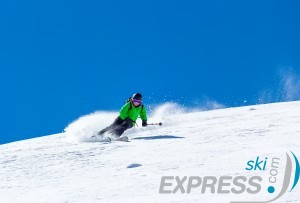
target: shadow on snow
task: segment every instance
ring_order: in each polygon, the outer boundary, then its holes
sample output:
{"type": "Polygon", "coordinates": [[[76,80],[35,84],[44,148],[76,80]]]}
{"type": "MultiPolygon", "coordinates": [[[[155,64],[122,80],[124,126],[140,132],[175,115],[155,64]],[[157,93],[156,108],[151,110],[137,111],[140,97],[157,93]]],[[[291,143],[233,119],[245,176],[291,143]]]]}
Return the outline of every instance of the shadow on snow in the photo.
{"type": "Polygon", "coordinates": [[[160,136],[156,136],[140,137],[134,138],[132,139],[139,140],[149,140],[164,139],[174,139],[185,138],[183,137],[178,136],[166,135],[158,135],[160,136]]]}

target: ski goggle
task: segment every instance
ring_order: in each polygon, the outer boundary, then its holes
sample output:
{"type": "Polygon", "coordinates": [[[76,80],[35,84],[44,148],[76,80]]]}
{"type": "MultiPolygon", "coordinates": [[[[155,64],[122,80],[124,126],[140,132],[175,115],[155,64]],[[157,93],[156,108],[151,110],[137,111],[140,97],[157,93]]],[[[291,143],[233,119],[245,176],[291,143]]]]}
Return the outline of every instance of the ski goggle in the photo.
{"type": "Polygon", "coordinates": [[[141,102],[142,104],[142,100],[133,99],[132,102],[140,104],[141,102]]]}

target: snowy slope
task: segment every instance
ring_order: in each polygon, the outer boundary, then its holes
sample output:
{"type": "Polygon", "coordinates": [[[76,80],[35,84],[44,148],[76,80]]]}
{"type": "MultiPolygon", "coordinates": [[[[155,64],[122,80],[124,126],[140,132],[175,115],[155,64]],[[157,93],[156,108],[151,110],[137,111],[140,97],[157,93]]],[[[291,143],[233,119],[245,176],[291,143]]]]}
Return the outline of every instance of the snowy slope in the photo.
{"type": "MultiPolygon", "coordinates": [[[[73,202],[217,202],[229,202],[233,200],[266,200],[271,199],[267,192],[258,195],[240,194],[242,195],[201,193],[201,189],[195,189],[189,194],[159,194],[159,188],[162,176],[205,176],[242,175],[251,176],[254,172],[245,171],[247,161],[257,157],[276,156],[285,161],[285,153],[292,151],[299,157],[300,153],[300,102],[290,102],[199,112],[184,112],[169,105],[159,108],[149,121],[163,121],[165,126],[159,127],[136,128],[125,133],[132,141],[128,143],[124,142],[103,143],[90,140],[88,135],[111,123],[117,113],[100,112],[83,117],[68,126],[65,133],[53,135],[2,145],[0,145],[0,202],[73,202]]],[[[298,186],[291,192],[287,193],[275,202],[300,202],[300,187],[298,186]]],[[[279,168],[279,173],[285,170],[279,168]]],[[[278,182],[282,179],[278,175],[278,182]]]]}

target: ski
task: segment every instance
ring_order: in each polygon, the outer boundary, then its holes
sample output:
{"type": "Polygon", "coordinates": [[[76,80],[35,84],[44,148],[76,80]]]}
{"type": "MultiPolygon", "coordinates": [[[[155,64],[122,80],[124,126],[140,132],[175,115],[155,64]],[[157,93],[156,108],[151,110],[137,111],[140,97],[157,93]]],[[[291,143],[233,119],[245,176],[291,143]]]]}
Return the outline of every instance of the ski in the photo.
{"type": "Polygon", "coordinates": [[[128,137],[126,136],[122,136],[124,137],[121,137],[115,140],[116,141],[130,142],[128,137]]]}
{"type": "Polygon", "coordinates": [[[111,142],[111,138],[110,137],[106,137],[102,135],[103,136],[96,135],[92,135],[94,136],[90,137],[96,141],[101,142],[111,142]]]}
{"type": "Polygon", "coordinates": [[[108,142],[117,141],[130,142],[128,137],[127,136],[123,136],[119,138],[115,139],[112,139],[112,138],[101,135],[102,136],[97,135],[93,135],[91,138],[95,140],[97,142],[108,142]]]}

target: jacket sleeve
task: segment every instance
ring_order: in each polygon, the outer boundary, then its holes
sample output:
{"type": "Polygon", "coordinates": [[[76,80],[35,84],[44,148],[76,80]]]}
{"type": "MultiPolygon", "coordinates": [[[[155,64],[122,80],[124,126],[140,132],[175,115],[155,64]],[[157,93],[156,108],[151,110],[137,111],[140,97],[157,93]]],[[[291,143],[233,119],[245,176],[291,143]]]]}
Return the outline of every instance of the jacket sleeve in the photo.
{"type": "Polygon", "coordinates": [[[122,120],[123,120],[128,117],[127,113],[130,107],[130,102],[128,102],[121,108],[120,113],[120,115],[119,115],[122,120]]]}
{"type": "Polygon", "coordinates": [[[146,109],[145,106],[142,108],[142,110],[140,114],[140,116],[143,121],[147,121],[146,109]]]}

